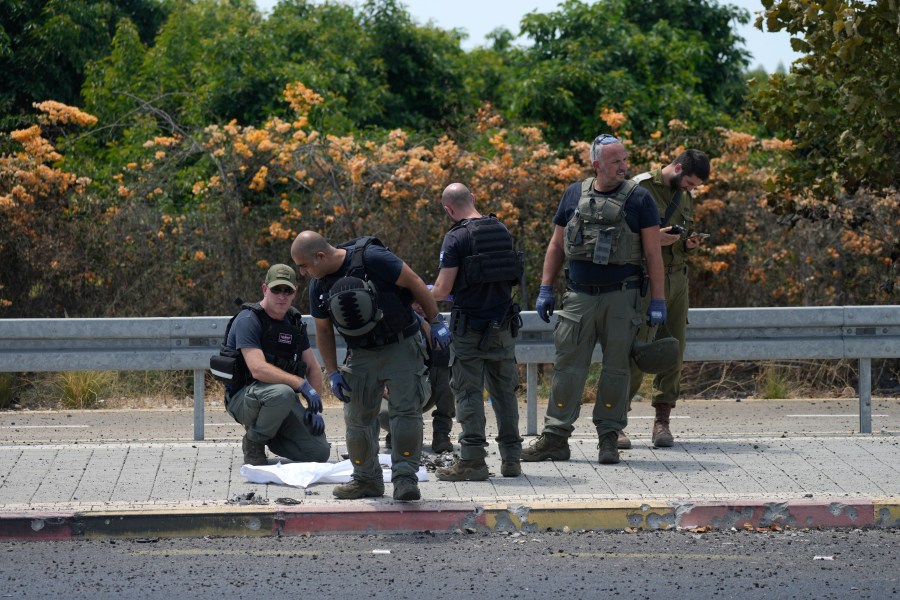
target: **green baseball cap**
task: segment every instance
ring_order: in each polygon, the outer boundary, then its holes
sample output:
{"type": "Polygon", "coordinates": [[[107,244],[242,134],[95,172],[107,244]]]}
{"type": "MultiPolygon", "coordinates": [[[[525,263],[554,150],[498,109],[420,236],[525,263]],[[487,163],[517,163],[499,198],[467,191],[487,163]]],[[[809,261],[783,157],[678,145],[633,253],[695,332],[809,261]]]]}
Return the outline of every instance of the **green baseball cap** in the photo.
{"type": "Polygon", "coordinates": [[[275,264],[268,270],[265,283],[270,289],[279,285],[286,285],[295,291],[297,288],[296,272],[291,266],[284,264],[275,264]]]}

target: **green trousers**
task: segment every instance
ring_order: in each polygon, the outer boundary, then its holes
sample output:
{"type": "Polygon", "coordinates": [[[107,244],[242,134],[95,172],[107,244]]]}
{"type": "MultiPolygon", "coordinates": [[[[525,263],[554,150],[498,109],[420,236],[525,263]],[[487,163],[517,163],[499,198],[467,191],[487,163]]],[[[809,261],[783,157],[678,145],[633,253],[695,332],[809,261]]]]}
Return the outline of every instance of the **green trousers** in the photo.
{"type": "Polygon", "coordinates": [[[558,310],[554,333],[556,352],[550,395],[543,431],[566,438],[570,437],[579,414],[594,347],[599,341],[603,354],[601,375],[598,383],[597,398],[593,411],[593,421],[599,435],[626,428],[631,359],[630,350],[641,321],[639,309],[641,304],[640,291],[635,289],[613,291],[598,295],[567,291],[563,297],[562,308],[558,310]]]}
{"type": "Polygon", "coordinates": [[[488,392],[498,425],[497,439],[501,460],[519,462],[521,458],[522,442],[518,427],[518,404],[516,393],[518,378],[515,356],[515,341],[508,328],[489,335],[481,350],[478,346],[484,334],[473,330],[455,331],[451,347],[453,351],[451,361],[451,386],[456,402],[457,419],[461,426],[460,441],[460,458],[465,461],[486,457],[486,424],[484,390],[488,392]]]}
{"type": "MultiPolygon", "coordinates": [[[[679,342],[678,361],[673,367],[654,376],[653,386],[652,405],[675,405],[680,393],[680,386],[688,318],[689,301],[687,267],[668,267],[665,279],[665,293],[667,313],[667,320],[665,324],[658,327],[654,339],[670,336],[675,337],[679,342]]],[[[643,379],[643,373],[632,361],[629,404],[639,389],[643,379]]],[[[644,318],[638,336],[640,340],[649,341],[649,328],[644,318]]],[[[644,300],[641,314],[645,314],[650,301],[649,294],[644,300]]]]}
{"type": "Polygon", "coordinates": [[[242,388],[233,396],[226,399],[226,410],[236,421],[245,427],[247,438],[254,442],[265,444],[276,454],[297,462],[327,462],[330,455],[330,446],[324,434],[317,436],[313,435],[304,418],[305,409],[300,403],[296,392],[285,384],[267,384],[255,382],[242,388]]]}
{"type": "Polygon", "coordinates": [[[389,390],[388,417],[392,443],[392,481],[404,479],[416,480],[421,456],[423,429],[422,409],[430,392],[421,335],[416,335],[385,346],[369,349],[355,348],[351,351],[346,364],[340,368],[345,380],[351,389],[349,402],[344,405],[344,415],[347,432],[347,447],[354,470],[352,477],[363,481],[384,479],[378,459],[379,415],[384,389],[389,390]]]}

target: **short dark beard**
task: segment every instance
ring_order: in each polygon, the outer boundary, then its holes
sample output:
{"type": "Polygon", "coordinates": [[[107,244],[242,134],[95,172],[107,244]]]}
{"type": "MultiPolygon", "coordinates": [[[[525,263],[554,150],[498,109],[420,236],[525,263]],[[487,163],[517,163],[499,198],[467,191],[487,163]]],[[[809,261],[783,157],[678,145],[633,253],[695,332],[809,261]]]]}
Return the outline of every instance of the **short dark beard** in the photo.
{"type": "Polygon", "coordinates": [[[685,173],[681,172],[671,178],[669,182],[669,186],[671,191],[676,192],[681,190],[681,184],[684,174],[685,173]]]}

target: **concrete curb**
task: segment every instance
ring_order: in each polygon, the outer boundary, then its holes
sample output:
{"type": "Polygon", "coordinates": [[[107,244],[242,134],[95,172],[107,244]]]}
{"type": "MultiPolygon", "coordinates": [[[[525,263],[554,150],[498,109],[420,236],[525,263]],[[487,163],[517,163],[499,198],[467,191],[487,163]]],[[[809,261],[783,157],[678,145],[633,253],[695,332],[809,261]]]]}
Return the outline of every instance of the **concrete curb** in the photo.
{"type": "Polygon", "coordinates": [[[125,539],[220,536],[282,536],[349,533],[454,532],[533,532],[549,530],[663,530],[672,528],[694,530],[841,528],[900,528],[900,498],[882,499],[848,499],[708,502],[612,502],[483,503],[436,502],[383,504],[376,501],[362,501],[323,506],[247,506],[121,511],[24,511],[0,513],[0,540],[43,541],[86,539],[125,539]]]}

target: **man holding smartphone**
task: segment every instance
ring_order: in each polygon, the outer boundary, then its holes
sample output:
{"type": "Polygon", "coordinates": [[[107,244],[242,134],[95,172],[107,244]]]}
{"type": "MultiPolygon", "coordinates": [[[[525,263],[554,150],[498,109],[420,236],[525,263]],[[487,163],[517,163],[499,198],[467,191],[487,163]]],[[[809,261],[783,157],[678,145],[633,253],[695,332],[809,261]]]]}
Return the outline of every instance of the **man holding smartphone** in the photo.
{"type": "MultiPolygon", "coordinates": [[[[693,205],[692,190],[709,179],[710,161],[706,154],[696,149],[686,149],[671,164],[636,176],[633,180],[650,192],[657,206],[661,219],[660,241],[665,275],[665,296],[668,319],[653,332],[645,321],[638,334],[638,340],[648,342],[651,335],[656,339],[671,336],[679,341],[678,359],[675,365],[655,376],[652,403],[656,412],[651,440],[656,447],[672,447],[675,441],[669,427],[670,414],[679,396],[689,303],[687,261],[708,235],[694,232],[693,205]]],[[[632,361],[629,403],[640,387],[644,375],[632,361]]],[[[620,431],[617,442],[620,449],[630,449],[631,442],[624,431],[620,431]]],[[[644,297],[644,310],[650,301],[649,295],[644,297]]]]}

